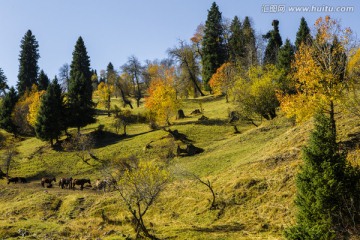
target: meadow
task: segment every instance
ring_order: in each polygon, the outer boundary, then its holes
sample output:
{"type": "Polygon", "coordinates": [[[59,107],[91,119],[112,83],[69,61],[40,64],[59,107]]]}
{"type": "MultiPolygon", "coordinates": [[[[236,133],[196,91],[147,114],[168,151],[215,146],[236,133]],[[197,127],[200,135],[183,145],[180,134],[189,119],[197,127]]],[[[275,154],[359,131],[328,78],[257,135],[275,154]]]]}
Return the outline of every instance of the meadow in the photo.
{"type": "MultiPolygon", "coordinates": [[[[141,160],[165,161],[172,176],[171,181],[144,218],[152,233],[162,239],[283,239],[283,230],[294,223],[296,210],[294,206],[295,184],[295,177],[301,163],[301,148],[305,145],[312,127],[312,120],[296,125],[280,113],[278,117],[270,121],[264,121],[257,127],[248,123],[236,123],[240,133],[235,134],[233,126],[228,123],[228,114],[234,107],[222,97],[205,96],[200,98],[184,100],[181,106],[187,118],[179,120],[172,119],[172,125],[166,128],[185,134],[196,146],[205,150],[201,154],[185,157],[169,156],[168,152],[175,152],[178,144],[183,147],[182,143],[167,137],[169,133],[162,129],[152,130],[146,123],[137,123],[127,126],[127,136],[116,135],[112,126],[112,118],[105,115],[99,115],[96,123],[83,128],[81,133],[89,133],[95,131],[102,125],[104,134],[97,140],[91,154],[104,161],[134,156],[141,160]],[[210,211],[211,193],[204,184],[184,173],[190,173],[212,184],[219,208],[210,211]],[[189,115],[196,108],[203,108],[203,113],[209,120],[198,121],[200,115],[189,115]],[[151,147],[146,149],[148,143],[151,147]]],[[[49,144],[38,139],[25,137],[15,142],[19,153],[14,159],[9,176],[22,176],[27,178],[29,183],[7,184],[6,179],[0,180],[0,239],[133,239],[134,233],[130,216],[117,191],[107,192],[98,191],[89,186],[82,191],[58,188],[57,182],[52,188],[41,188],[40,179],[44,176],[88,178],[94,183],[96,179],[104,177],[104,172],[94,158],[89,161],[90,165],[81,161],[75,153],[51,148],[49,144]]],[[[348,114],[337,115],[338,139],[348,151],[348,159],[353,164],[359,164],[359,155],[360,125],[358,119],[348,114]]],[[[144,112],[144,107],[132,109],[132,114],[140,114],[144,112]]],[[[119,99],[112,99],[112,104],[120,104],[119,99]]]]}

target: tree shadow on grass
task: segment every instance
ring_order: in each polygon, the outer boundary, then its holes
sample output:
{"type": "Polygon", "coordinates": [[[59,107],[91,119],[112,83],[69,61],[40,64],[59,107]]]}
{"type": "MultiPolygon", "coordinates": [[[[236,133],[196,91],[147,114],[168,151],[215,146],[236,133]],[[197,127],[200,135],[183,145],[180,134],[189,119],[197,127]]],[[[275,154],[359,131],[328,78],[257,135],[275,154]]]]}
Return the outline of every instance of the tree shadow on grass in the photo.
{"type": "Polygon", "coordinates": [[[99,148],[100,148],[115,144],[123,140],[131,139],[132,138],[146,134],[151,132],[154,130],[150,130],[148,131],[135,134],[127,134],[127,135],[112,133],[114,132],[103,131],[100,133],[96,133],[96,137],[95,135],[96,140],[95,142],[94,149],[99,148]]]}
{"type": "Polygon", "coordinates": [[[197,125],[214,126],[230,126],[229,124],[229,120],[225,119],[208,119],[206,120],[192,120],[184,122],[177,122],[172,124],[172,126],[181,125],[189,125],[193,124],[197,125]]]}
{"type": "Polygon", "coordinates": [[[231,224],[217,225],[206,227],[196,227],[196,226],[190,229],[187,229],[187,230],[199,232],[205,232],[209,233],[218,232],[237,232],[242,230],[246,227],[243,224],[239,223],[233,223],[231,224]]]}

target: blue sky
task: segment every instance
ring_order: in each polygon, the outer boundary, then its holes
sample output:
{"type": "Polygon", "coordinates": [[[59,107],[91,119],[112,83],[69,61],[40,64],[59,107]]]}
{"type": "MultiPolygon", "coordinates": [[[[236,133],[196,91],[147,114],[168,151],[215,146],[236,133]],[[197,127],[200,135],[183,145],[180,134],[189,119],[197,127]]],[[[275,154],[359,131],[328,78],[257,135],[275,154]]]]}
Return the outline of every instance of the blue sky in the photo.
{"type": "MultiPolygon", "coordinates": [[[[83,36],[91,61],[91,67],[99,71],[106,68],[110,60],[117,69],[126,62],[129,56],[134,55],[141,61],[167,58],[166,50],[176,45],[179,39],[188,40],[193,34],[197,26],[206,21],[207,12],[214,0],[30,0],[0,0],[0,66],[4,71],[10,85],[16,85],[19,63],[20,41],[28,29],[32,30],[39,44],[40,57],[38,66],[45,71],[51,79],[57,74],[60,67],[65,63],[71,63],[73,49],[78,37],[83,36]]],[[[268,0],[264,1],[218,0],[218,4],[223,17],[231,19],[236,15],[243,19],[246,15],[252,19],[255,30],[259,33],[265,33],[271,29],[271,21],[277,18],[280,22],[280,33],[283,39],[288,38],[293,42],[299,26],[300,18],[304,15],[310,27],[318,17],[328,15],[341,20],[342,26],[352,28],[355,33],[360,34],[360,4],[358,0],[344,1],[329,0],[325,1],[300,1],[268,0]],[[288,10],[290,6],[317,6],[324,7],[353,6],[355,11],[343,13],[331,13],[323,11],[310,13],[306,12],[295,13],[288,10]],[[285,5],[285,11],[280,13],[268,13],[270,4],[285,5]],[[262,12],[263,8],[268,12],[262,12]]]]}

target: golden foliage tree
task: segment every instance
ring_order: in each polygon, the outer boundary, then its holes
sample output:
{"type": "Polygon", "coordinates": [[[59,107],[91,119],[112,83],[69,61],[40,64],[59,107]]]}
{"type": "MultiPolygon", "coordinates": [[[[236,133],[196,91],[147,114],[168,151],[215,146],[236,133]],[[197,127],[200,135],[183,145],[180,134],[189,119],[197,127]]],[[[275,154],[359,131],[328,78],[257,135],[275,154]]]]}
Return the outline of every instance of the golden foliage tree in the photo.
{"type": "Polygon", "coordinates": [[[276,91],[278,88],[278,83],[283,73],[273,65],[267,65],[264,67],[251,67],[248,72],[247,76],[242,76],[238,75],[235,85],[234,92],[235,103],[237,104],[240,115],[243,120],[247,120],[256,125],[255,121],[262,118],[270,120],[276,117],[276,109],[279,105],[279,102],[276,96],[276,91]]]}
{"type": "Polygon", "coordinates": [[[96,92],[95,90],[94,95],[98,97],[99,101],[99,105],[104,107],[107,111],[109,117],[110,116],[111,102],[111,97],[114,92],[114,85],[109,83],[101,82],[98,86],[96,92]]]}
{"type": "Polygon", "coordinates": [[[136,240],[137,240],[142,232],[147,237],[151,239],[158,239],[150,233],[144,222],[144,216],[155,201],[170,179],[169,173],[157,166],[152,162],[140,162],[136,168],[132,169],[126,169],[119,183],[117,188],[123,201],[124,202],[135,221],[136,240]]]}
{"type": "MultiPolygon", "coordinates": [[[[295,116],[298,122],[302,121],[312,116],[316,112],[320,110],[328,113],[334,121],[335,106],[340,100],[348,83],[348,80],[345,73],[345,69],[347,58],[347,49],[350,42],[351,33],[351,29],[342,29],[338,22],[327,16],[324,18],[319,18],[315,23],[316,35],[311,45],[302,44],[295,55],[295,59],[292,65],[294,73],[295,84],[297,93],[293,95],[289,95],[279,96],[282,110],[290,117],[295,116]]],[[[335,130],[335,122],[333,121],[333,127],[335,130]]]]}
{"type": "Polygon", "coordinates": [[[215,95],[220,95],[224,94],[226,97],[226,102],[228,102],[229,94],[229,93],[234,86],[235,82],[235,68],[232,63],[228,62],[222,64],[212,76],[209,82],[209,84],[215,95]]]}
{"type": "Polygon", "coordinates": [[[34,134],[34,128],[40,106],[41,101],[41,97],[45,91],[38,91],[37,85],[33,85],[31,91],[25,92],[23,96],[19,100],[16,104],[12,113],[12,118],[14,123],[18,129],[21,134],[34,134]]]}
{"type": "Polygon", "coordinates": [[[168,69],[161,67],[157,75],[151,82],[150,86],[148,90],[149,97],[145,98],[145,107],[149,110],[151,115],[155,116],[156,121],[161,124],[167,123],[166,124],[170,125],[170,118],[174,116],[176,112],[179,107],[179,102],[176,96],[176,91],[174,88],[174,82],[175,74],[173,68],[168,69]]]}
{"type": "Polygon", "coordinates": [[[346,110],[359,117],[360,117],[360,48],[356,49],[354,49],[354,53],[349,60],[348,64],[347,65],[347,73],[350,80],[351,86],[349,87],[349,91],[344,99],[345,106],[346,110]]]}

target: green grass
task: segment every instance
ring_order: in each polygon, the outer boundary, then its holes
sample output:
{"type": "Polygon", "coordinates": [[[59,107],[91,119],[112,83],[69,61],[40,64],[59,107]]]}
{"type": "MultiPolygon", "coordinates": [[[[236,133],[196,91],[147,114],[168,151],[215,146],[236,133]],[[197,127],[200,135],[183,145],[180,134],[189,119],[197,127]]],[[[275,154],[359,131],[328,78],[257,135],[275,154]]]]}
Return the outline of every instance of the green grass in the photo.
{"type": "MultiPolygon", "coordinates": [[[[180,120],[173,120],[170,129],[185,134],[196,146],[204,149],[203,153],[190,157],[175,157],[166,161],[174,178],[145,216],[145,220],[152,232],[162,239],[283,239],[283,230],[294,222],[294,213],[295,176],[300,164],[301,147],[305,144],[312,126],[311,121],[300,125],[294,126],[282,116],[272,121],[264,122],[257,128],[251,125],[239,124],[240,134],[234,134],[232,126],[227,123],[227,114],[234,106],[225,102],[224,98],[203,97],[198,99],[184,100],[183,109],[187,118],[180,120]],[[205,181],[209,180],[213,186],[220,208],[216,210],[209,210],[211,194],[205,185],[183,174],[190,171],[205,181]],[[209,121],[198,122],[200,115],[194,116],[189,114],[195,109],[200,107],[200,102],[209,121]]],[[[13,184],[7,185],[5,180],[0,180],[0,238],[16,239],[25,234],[24,238],[83,239],[123,239],[134,234],[127,208],[123,205],[117,192],[103,193],[87,188],[83,191],[77,190],[60,189],[57,185],[50,189],[43,189],[40,184],[41,177],[52,175],[58,177],[90,177],[92,182],[103,176],[99,165],[95,160],[90,161],[95,167],[85,164],[72,152],[52,150],[47,143],[33,138],[27,138],[17,143],[18,154],[9,175],[27,177],[32,181],[27,184],[13,184]],[[111,221],[104,221],[103,214],[111,221]]],[[[103,115],[98,117],[98,122],[81,130],[85,133],[92,132],[102,123],[105,127],[105,133],[100,137],[93,151],[94,155],[105,161],[132,156],[145,160],[163,161],[169,150],[175,151],[177,143],[184,149],[184,144],[165,137],[169,134],[162,130],[151,131],[147,124],[130,124],[127,129],[128,137],[116,136],[111,126],[112,118],[103,115]],[[151,148],[145,149],[146,144],[150,144],[151,148]]],[[[349,150],[349,159],[354,164],[359,164],[359,143],[356,137],[360,131],[358,119],[345,115],[340,115],[338,121],[339,140],[352,146],[349,150]]],[[[141,114],[145,111],[143,107],[133,109],[133,114],[141,114]]]]}

